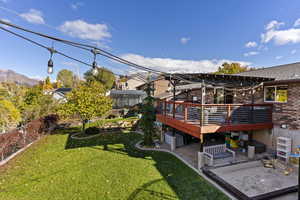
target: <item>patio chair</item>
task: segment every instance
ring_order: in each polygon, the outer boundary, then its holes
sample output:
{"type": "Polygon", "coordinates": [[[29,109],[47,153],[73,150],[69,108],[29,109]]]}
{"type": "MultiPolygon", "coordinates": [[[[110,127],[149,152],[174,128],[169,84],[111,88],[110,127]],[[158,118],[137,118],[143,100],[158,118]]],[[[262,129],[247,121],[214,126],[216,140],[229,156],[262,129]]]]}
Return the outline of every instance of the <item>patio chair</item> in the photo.
{"type": "Polygon", "coordinates": [[[205,159],[209,161],[209,165],[212,166],[214,165],[214,160],[219,159],[228,158],[232,157],[232,161],[236,160],[235,159],[235,152],[227,148],[226,149],[226,144],[221,144],[219,145],[215,145],[203,147],[203,151],[205,158],[205,159]]]}

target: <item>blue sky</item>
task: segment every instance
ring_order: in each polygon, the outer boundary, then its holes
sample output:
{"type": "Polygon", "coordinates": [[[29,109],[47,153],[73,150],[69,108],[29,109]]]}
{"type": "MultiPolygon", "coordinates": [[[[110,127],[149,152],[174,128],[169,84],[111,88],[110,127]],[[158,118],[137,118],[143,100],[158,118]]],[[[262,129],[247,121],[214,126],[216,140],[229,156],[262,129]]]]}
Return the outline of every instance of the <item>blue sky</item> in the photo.
{"type": "MultiPolygon", "coordinates": [[[[177,0],[151,1],[129,0],[112,0],[108,1],[98,0],[81,1],[61,0],[42,1],[34,0],[0,0],[0,19],[8,20],[12,23],[41,32],[67,39],[97,45],[115,54],[142,65],[165,71],[178,72],[205,72],[214,71],[225,61],[236,61],[255,67],[265,67],[294,62],[298,62],[300,55],[300,0],[253,0],[249,1],[233,0],[193,0],[185,1],[177,0]]],[[[32,77],[42,78],[46,76],[46,65],[50,55],[47,51],[0,30],[0,68],[14,70],[32,77]]],[[[78,67],[81,74],[86,71],[87,67],[59,56],[54,55],[55,72],[64,68],[74,70],[78,67]]],[[[93,62],[91,53],[54,43],[54,47],[70,55],[88,62],[93,62]]],[[[98,56],[97,60],[98,64],[121,74],[130,71],[131,69],[98,56]]],[[[24,34],[48,46],[52,45],[51,41],[24,34]]],[[[56,78],[54,73],[51,78],[56,78]]]]}

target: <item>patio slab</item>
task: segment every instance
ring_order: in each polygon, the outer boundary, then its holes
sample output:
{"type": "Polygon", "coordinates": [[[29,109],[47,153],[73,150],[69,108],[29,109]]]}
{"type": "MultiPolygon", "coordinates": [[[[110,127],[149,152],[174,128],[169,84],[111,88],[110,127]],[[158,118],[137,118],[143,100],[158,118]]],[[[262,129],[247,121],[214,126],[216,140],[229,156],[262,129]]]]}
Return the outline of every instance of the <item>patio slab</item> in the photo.
{"type": "Polygon", "coordinates": [[[251,162],[243,163],[234,165],[205,170],[204,173],[213,179],[224,187],[229,190],[242,199],[269,199],[270,197],[288,193],[289,192],[296,192],[298,184],[298,179],[297,172],[292,172],[289,176],[284,175],[280,169],[265,168],[260,161],[253,161],[251,162]]]}

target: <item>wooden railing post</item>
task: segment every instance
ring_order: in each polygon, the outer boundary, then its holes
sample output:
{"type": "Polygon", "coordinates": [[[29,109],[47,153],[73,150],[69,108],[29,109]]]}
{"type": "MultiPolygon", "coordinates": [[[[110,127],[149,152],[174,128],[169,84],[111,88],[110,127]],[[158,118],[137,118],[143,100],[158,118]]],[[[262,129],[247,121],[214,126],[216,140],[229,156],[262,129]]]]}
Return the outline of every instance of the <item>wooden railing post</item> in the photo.
{"type": "Polygon", "coordinates": [[[175,120],[175,115],[176,107],[175,109],[176,105],[174,100],[173,105],[173,117],[175,120]]]}
{"type": "Polygon", "coordinates": [[[229,103],[227,106],[227,119],[226,120],[227,124],[231,124],[231,106],[229,103]]]}
{"type": "Polygon", "coordinates": [[[201,113],[200,118],[200,127],[204,126],[203,125],[204,119],[204,107],[202,103],[200,109],[201,107],[201,111],[200,115],[201,113]]]}
{"type": "Polygon", "coordinates": [[[184,104],[184,121],[186,122],[188,117],[188,113],[187,106],[188,105],[184,104]]]}

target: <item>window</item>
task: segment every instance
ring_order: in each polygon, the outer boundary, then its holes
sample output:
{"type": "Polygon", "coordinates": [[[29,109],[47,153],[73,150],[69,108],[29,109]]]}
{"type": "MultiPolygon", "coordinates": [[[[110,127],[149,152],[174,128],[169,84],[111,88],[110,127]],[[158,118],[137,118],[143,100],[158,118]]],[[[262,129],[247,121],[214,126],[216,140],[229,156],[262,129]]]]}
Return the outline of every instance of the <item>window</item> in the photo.
{"type": "Polygon", "coordinates": [[[264,101],[267,102],[278,102],[283,103],[287,102],[287,91],[288,87],[286,86],[268,86],[266,87],[265,88],[265,92],[264,101]]]}

